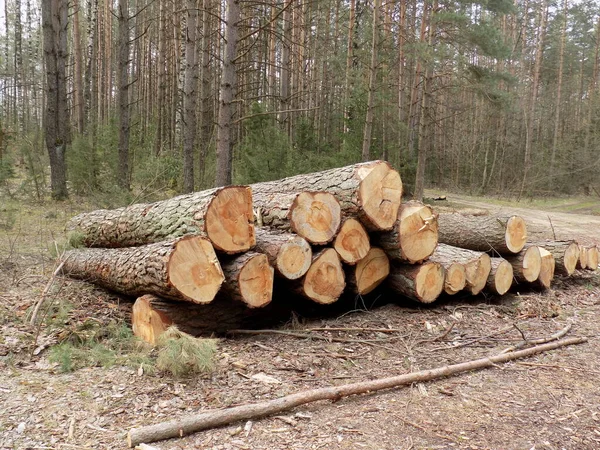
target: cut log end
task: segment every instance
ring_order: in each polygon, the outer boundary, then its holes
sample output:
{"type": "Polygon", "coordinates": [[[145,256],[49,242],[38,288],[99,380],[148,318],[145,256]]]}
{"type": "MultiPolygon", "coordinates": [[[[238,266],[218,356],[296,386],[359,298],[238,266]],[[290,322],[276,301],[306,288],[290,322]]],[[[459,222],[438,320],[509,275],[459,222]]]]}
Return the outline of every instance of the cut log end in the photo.
{"type": "Polygon", "coordinates": [[[365,295],[371,292],[386,279],[390,272],[390,265],[388,257],[382,249],[374,247],[370,249],[365,257],[356,264],[355,273],[356,290],[358,294],[365,295]]]}
{"type": "Polygon", "coordinates": [[[292,239],[281,246],[276,261],[276,267],[279,273],[284,277],[290,280],[295,280],[300,278],[306,274],[310,267],[312,262],[312,249],[306,240],[301,237],[297,236],[292,239]]]}
{"type": "Polygon", "coordinates": [[[586,252],[587,250],[587,261],[586,268],[589,270],[596,271],[598,267],[599,258],[599,254],[598,249],[596,246],[590,246],[592,247],[587,247],[586,252]]]}
{"type": "Polygon", "coordinates": [[[323,245],[332,241],[338,231],[341,221],[341,208],[339,202],[332,193],[325,192],[302,192],[297,195],[290,208],[289,218],[292,230],[312,243],[319,245],[323,245]]]}
{"type": "Polygon", "coordinates": [[[564,253],[563,262],[564,271],[566,271],[566,274],[569,276],[573,274],[577,266],[579,259],[580,250],[578,244],[575,242],[571,242],[568,246],[564,253]]]}
{"type": "Polygon", "coordinates": [[[211,202],[206,212],[205,221],[206,233],[217,250],[230,254],[240,253],[248,250],[255,245],[254,223],[251,188],[244,186],[230,186],[221,189],[211,202]]]}
{"type": "Polygon", "coordinates": [[[274,269],[270,266],[267,256],[263,254],[257,254],[249,259],[240,270],[238,280],[240,293],[242,298],[247,305],[252,308],[259,308],[264,306],[271,302],[273,293],[274,269]]]}
{"type": "Polygon", "coordinates": [[[541,256],[540,273],[538,279],[539,284],[544,288],[548,289],[549,288],[554,277],[555,267],[555,260],[553,256],[550,252],[543,248],[539,246],[540,258],[541,256]]]}
{"type": "Polygon", "coordinates": [[[365,165],[357,170],[369,172],[364,177],[359,175],[362,179],[359,187],[358,194],[359,203],[362,207],[362,215],[361,219],[366,226],[372,230],[391,230],[397,218],[399,207],[401,203],[402,191],[402,182],[399,173],[390,166],[387,162],[381,161],[377,161],[370,165],[365,165]]]}
{"type": "Polygon", "coordinates": [[[419,202],[410,202],[402,206],[398,219],[398,225],[399,243],[403,257],[407,261],[413,263],[421,262],[426,259],[434,252],[438,242],[438,229],[437,216],[430,207],[419,202]]]}
{"type": "Polygon", "coordinates": [[[576,267],[579,269],[586,269],[588,264],[588,250],[585,246],[579,245],[579,258],[577,262],[576,267]]]}
{"type": "Polygon", "coordinates": [[[211,242],[207,239],[197,236],[184,237],[177,242],[168,264],[168,277],[171,284],[187,299],[196,303],[208,303],[212,301],[219,290],[224,280],[224,275],[211,242]]]}
{"type": "Polygon", "coordinates": [[[453,295],[459,292],[465,288],[466,284],[466,271],[464,265],[458,263],[454,263],[447,266],[444,284],[444,290],[448,295],[453,295]]]}
{"type": "Polygon", "coordinates": [[[311,266],[307,272],[303,281],[303,291],[306,296],[312,300],[321,304],[329,304],[337,301],[343,292],[345,285],[345,275],[340,260],[336,251],[332,248],[328,248],[316,255],[311,266]]]}
{"type": "Polygon", "coordinates": [[[541,256],[540,251],[538,246],[532,246],[526,249],[523,259],[521,272],[524,279],[529,282],[533,282],[537,280],[540,274],[541,268],[541,256]]]}
{"type": "Polygon", "coordinates": [[[170,325],[172,325],[172,321],[164,314],[154,309],[151,304],[152,295],[145,295],[138,298],[133,305],[132,314],[132,328],[134,335],[151,344],[155,345],[159,336],[163,334],[170,325]]]}
{"type": "Polygon", "coordinates": [[[490,275],[489,281],[488,285],[493,292],[499,295],[503,295],[509,290],[512,285],[513,281],[513,268],[511,264],[505,260],[501,260],[490,275]]]}
{"type": "Polygon", "coordinates": [[[466,275],[468,290],[474,295],[478,294],[485,288],[491,269],[491,259],[489,255],[483,253],[479,255],[479,257],[465,264],[466,275]]]}
{"type": "Polygon", "coordinates": [[[506,245],[508,250],[515,254],[521,252],[527,241],[527,233],[526,222],[522,217],[516,216],[511,216],[506,223],[505,233],[506,245]]]}
{"type": "Polygon", "coordinates": [[[423,303],[430,303],[437,299],[441,294],[444,288],[445,272],[443,267],[440,263],[428,262],[421,266],[415,279],[416,287],[416,291],[419,298],[423,303]]]}
{"type": "Polygon", "coordinates": [[[343,261],[348,264],[354,264],[366,257],[369,251],[370,247],[369,237],[363,225],[357,220],[353,218],[349,218],[343,223],[339,232],[334,241],[334,247],[343,261]]]}

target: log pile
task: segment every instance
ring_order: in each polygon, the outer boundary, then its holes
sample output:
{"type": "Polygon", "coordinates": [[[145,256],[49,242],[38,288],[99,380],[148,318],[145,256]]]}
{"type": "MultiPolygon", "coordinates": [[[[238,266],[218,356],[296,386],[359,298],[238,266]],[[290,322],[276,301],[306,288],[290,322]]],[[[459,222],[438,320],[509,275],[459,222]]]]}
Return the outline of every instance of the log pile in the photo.
{"type": "Polygon", "coordinates": [[[528,242],[526,221],[518,216],[480,216],[452,213],[437,213],[431,206],[415,201],[401,202],[402,184],[399,174],[387,162],[375,161],[248,186],[232,186],[188,194],[149,204],[137,204],[114,210],[100,210],[75,216],[66,226],[72,241],[84,245],[63,254],[63,273],[138,299],[133,306],[132,324],[136,334],[152,343],[171,323],[194,335],[262,324],[262,320],[280,310],[290,311],[299,298],[316,305],[333,304],[345,294],[362,297],[376,290],[421,303],[433,303],[442,293],[453,295],[463,292],[476,295],[484,291],[503,296],[514,284],[549,288],[555,275],[570,276],[578,269],[597,270],[598,247],[580,245],[574,241],[528,242]]]}

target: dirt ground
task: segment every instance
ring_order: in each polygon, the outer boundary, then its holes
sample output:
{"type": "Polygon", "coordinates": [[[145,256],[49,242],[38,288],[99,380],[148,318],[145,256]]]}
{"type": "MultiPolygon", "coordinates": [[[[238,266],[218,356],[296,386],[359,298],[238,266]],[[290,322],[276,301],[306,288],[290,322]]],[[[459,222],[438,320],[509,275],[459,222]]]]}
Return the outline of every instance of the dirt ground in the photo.
{"type": "MultiPolygon", "coordinates": [[[[48,358],[49,347],[61,338],[47,326],[29,327],[26,318],[49,280],[55,262],[48,251],[67,219],[81,208],[74,203],[60,207],[19,206],[16,220],[8,231],[0,229],[0,449],[125,449],[125,434],[132,427],[152,424],[202,410],[264,400],[303,390],[394,375],[460,362],[494,354],[523,340],[546,337],[571,324],[570,336],[587,336],[588,343],[428,383],[300,407],[276,417],[242,423],[154,444],[157,449],[557,449],[600,449],[600,275],[585,271],[567,279],[556,279],[552,289],[542,293],[519,285],[504,297],[476,296],[445,297],[428,308],[378,294],[364,300],[348,299],[331,318],[299,320],[282,328],[296,332],[317,329],[307,338],[269,334],[222,339],[219,344],[216,369],[212,374],[179,380],[160,372],[149,374],[127,366],[89,367],[63,374],[48,358]]],[[[45,302],[55,305],[66,300],[74,305],[66,320],[70,323],[90,318],[126,320],[131,302],[81,282],[59,279],[45,302]]],[[[600,217],[539,211],[523,207],[517,211],[542,229],[551,221],[557,237],[571,235],[600,244],[600,217]]],[[[473,208],[504,209],[509,207],[461,198],[462,204],[473,208]]]]}

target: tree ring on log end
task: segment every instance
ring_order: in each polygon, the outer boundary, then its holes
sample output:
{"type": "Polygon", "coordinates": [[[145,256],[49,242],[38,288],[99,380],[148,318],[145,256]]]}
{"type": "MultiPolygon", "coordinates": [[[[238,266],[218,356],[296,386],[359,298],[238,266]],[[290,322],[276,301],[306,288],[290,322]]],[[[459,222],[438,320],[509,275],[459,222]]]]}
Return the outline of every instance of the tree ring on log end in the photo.
{"type": "Polygon", "coordinates": [[[353,218],[349,218],[343,223],[334,243],[334,247],[340,256],[342,260],[348,264],[354,264],[366,257],[370,248],[370,239],[363,225],[357,220],[353,218]]]}
{"type": "Polygon", "coordinates": [[[305,275],[311,266],[312,258],[312,249],[306,240],[301,237],[295,237],[295,238],[283,244],[277,256],[276,263],[277,268],[280,273],[284,274],[287,279],[293,280],[298,279],[305,275]]]}
{"type": "Polygon", "coordinates": [[[537,280],[540,274],[541,266],[541,257],[539,248],[536,246],[530,246],[525,252],[523,258],[522,269],[522,273],[525,280],[529,282],[533,282],[537,280]]]}
{"type": "Polygon", "coordinates": [[[480,255],[477,259],[471,261],[465,265],[467,283],[470,288],[470,292],[474,295],[476,295],[484,289],[491,270],[491,257],[485,253],[480,255]]]}
{"type": "Polygon", "coordinates": [[[251,188],[245,186],[228,186],[220,190],[207,208],[205,219],[205,231],[216,249],[231,254],[247,251],[255,245],[254,222],[251,188]]]}
{"type": "Polygon", "coordinates": [[[292,230],[313,244],[322,245],[329,243],[335,236],[339,228],[341,221],[341,208],[339,202],[332,193],[325,192],[301,192],[294,200],[290,208],[289,217],[292,230]]]}
{"type": "Polygon", "coordinates": [[[595,246],[591,246],[586,249],[587,253],[587,264],[586,262],[587,269],[594,271],[597,270],[598,266],[599,258],[598,248],[595,246]]]}
{"type": "Polygon", "coordinates": [[[238,280],[241,296],[249,307],[254,308],[262,307],[270,303],[272,299],[274,276],[274,270],[270,265],[267,256],[263,254],[259,254],[249,259],[244,265],[239,274],[238,280]]]}
{"type": "Polygon", "coordinates": [[[193,302],[202,304],[211,302],[219,290],[224,279],[224,275],[212,245],[208,239],[197,236],[187,236],[176,242],[174,250],[169,261],[167,270],[169,282],[186,298],[193,302]]]}
{"type": "Polygon", "coordinates": [[[399,173],[390,166],[387,162],[381,161],[377,161],[370,165],[366,165],[359,168],[358,176],[362,179],[359,186],[358,195],[359,203],[362,207],[364,218],[368,227],[377,230],[391,230],[397,218],[399,207],[401,203],[402,191],[402,182],[399,173]]]}
{"type": "Polygon", "coordinates": [[[526,222],[522,217],[516,216],[511,216],[506,223],[505,232],[505,239],[508,250],[516,254],[522,250],[527,241],[527,235],[526,222]]]}
{"type": "Polygon", "coordinates": [[[568,276],[572,275],[576,268],[580,253],[579,246],[576,242],[571,242],[565,251],[563,260],[563,264],[568,276]]]}
{"type": "Polygon", "coordinates": [[[540,254],[541,258],[540,273],[538,279],[540,284],[545,288],[549,288],[554,277],[555,267],[555,261],[553,255],[548,251],[542,247],[539,247],[540,254]]]}
{"type": "Polygon", "coordinates": [[[504,295],[508,291],[512,285],[513,279],[513,267],[508,261],[504,260],[499,263],[494,276],[494,285],[496,293],[500,295],[504,295]]]}
{"type": "Polygon", "coordinates": [[[445,273],[443,266],[441,264],[434,262],[428,262],[422,265],[415,279],[416,292],[420,300],[424,303],[431,303],[439,297],[444,287],[445,273]]]}
{"type": "Polygon", "coordinates": [[[374,247],[370,249],[366,256],[357,263],[355,275],[358,293],[361,295],[366,295],[372,291],[387,278],[390,272],[390,266],[389,259],[382,249],[374,247]]]}
{"type": "Polygon", "coordinates": [[[164,313],[153,309],[150,302],[152,295],[144,295],[136,300],[132,309],[132,330],[134,335],[151,344],[155,345],[159,336],[166,331],[166,330],[172,323],[171,319],[164,313]]]}
{"type": "Polygon", "coordinates": [[[466,273],[465,268],[463,264],[453,263],[448,266],[446,272],[444,286],[444,290],[448,295],[453,295],[464,289],[466,284],[466,273]]]}
{"type": "Polygon", "coordinates": [[[318,303],[327,304],[335,302],[342,295],[345,285],[345,275],[339,257],[334,249],[330,248],[325,250],[314,260],[303,281],[304,291],[308,297],[318,303]]]}
{"type": "Polygon", "coordinates": [[[438,242],[438,227],[437,216],[431,208],[418,202],[410,202],[403,206],[400,212],[398,229],[399,243],[403,257],[409,262],[414,263],[422,261],[428,258],[434,252],[438,242]]]}

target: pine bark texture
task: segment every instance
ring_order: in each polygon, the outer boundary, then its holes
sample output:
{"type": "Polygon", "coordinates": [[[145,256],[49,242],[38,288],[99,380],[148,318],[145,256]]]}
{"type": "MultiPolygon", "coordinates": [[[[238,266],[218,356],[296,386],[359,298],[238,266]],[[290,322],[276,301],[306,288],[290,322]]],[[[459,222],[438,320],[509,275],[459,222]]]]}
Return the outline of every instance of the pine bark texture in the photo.
{"type": "Polygon", "coordinates": [[[223,293],[227,295],[232,299],[245,304],[251,308],[260,308],[265,306],[271,302],[273,292],[274,270],[270,265],[267,256],[261,253],[251,251],[242,254],[227,258],[221,258],[221,264],[226,282],[222,288],[223,293]]]}
{"type": "Polygon", "coordinates": [[[385,161],[372,161],[324,171],[299,175],[280,180],[261,183],[251,185],[253,192],[262,193],[296,193],[306,191],[322,191],[332,193],[339,200],[342,212],[346,217],[357,217],[369,231],[380,230],[390,230],[395,223],[401,201],[402,191],[402,183],[399,174],[385,161]]]}
{"type": "Polygon", "coordinates": [[[467,216],[456,213],[440,214],[438,219],[439,227],[439,242],[457,247],[484,252],[494,252],[501,255],[518,253],[526,243],[527,233],[525,221],[518,216],[467,216]]]}
{"type": "Polygon", "coordinates": [[[388,276],[390,272],[390,264],[389,259],[386,254],[382,249],[376,247],[372,247],[364,258],[359,261],[356,265],[346,267],[346,280],[348,288],[352,293],[360,295],[365,295],[370,293],[382,283],[388,276]]]}
{"type": "Polygon", "coordinates": [[[550,252],[553,256],[555,261],[555,270],[556,274],[564,276],[571,276],[575,271],[579,258],[580,250],[578,244],[572,240],[564,240],[562,241],[541,241],[533,242],[532,244],[543,248],[550,252]]]}
{"type": "Polygon", "coordinates": [[[137,204],[113,210],[99,210],[78,215],[69,221],[67,228],[77,240],[82,240],[84,245],[92,247],[124,247],[140,245],[170,239],[188,234],[195,234],[208,237],[216,249],[228,253],[238,253],[250,249],[255,243],[252,209],[252,199],[250,189],[246,187],[225,187],[188,194],[149,204],[137,204]]]}
{"type": "Polygon", "coordinates": [[[335,239],[333,246],[344,263],[351,265],[355,264],[367,256],[371,247],[369,236],[364,227],[359,221],[353,218],[348,218],[343,223],[335,239]]]}
{"type": "Polygon", "coordinates": [[[397,219],[392,230],[379,233],[373,236],[376,244],[385,250],[390,258],[401,262],[420,263],[427,259],[435,250],[438,243],[438,233],[437,214],[428,206],[418,201],[411,201],[400,205],[397,219]]]}
{"type": "Polygon", "coordinates": [[[478,294],[484,289],[491,269],[491,261],[490,256],[484,253],[456,247],[445,244],[439,244],[436,250],[441,255],[445,255],[446,260],[462,264],[465,268],[466,282],[466,289],[474,295],[478,294]]]}
{"type": "Polygon", "coordinates": [[[332,241],[337,233],[341,222],[341,213],[340,204],[333,194],[327,192],[317,191],[278,192],[275,186],[270,186],[267,190],[262,183],[251,185],[253,196],[253,202],[256,213],[256,221],[258,226],[293,232],[303,237],[313,244],[318,245],[324,245],[332,241]]]}
{"type": "Polygon", "coordinates": [[[63,258],[63,272],[73,278],[81,279],[129,296],[138,296],[150,293],[171,299],[199,303],[209,303],[214,299],[224,279],[222,270],[210,242],[204,238],[191,236],[171,241],[167,241],[136,247],[112,249],[78,249],[67,251],[63,258]]]}
{"type": "Polygon", "coordinates": [[[441,294],[444,288],[445,272],[441,264],[429,261],[421,265],[392,265],[386,284],[389,288],[413,300],[423,303],[430,303],[436,300],[441,294]]]}
{"type": "Polygon", "coordinates": [[[491,257],[491,270],[487,281],[486,286],[489,291],[499,295],[504,295],[511,287],[513,280],[513,268],[511,264],[503,258],[497,257],[491,257]]]}

